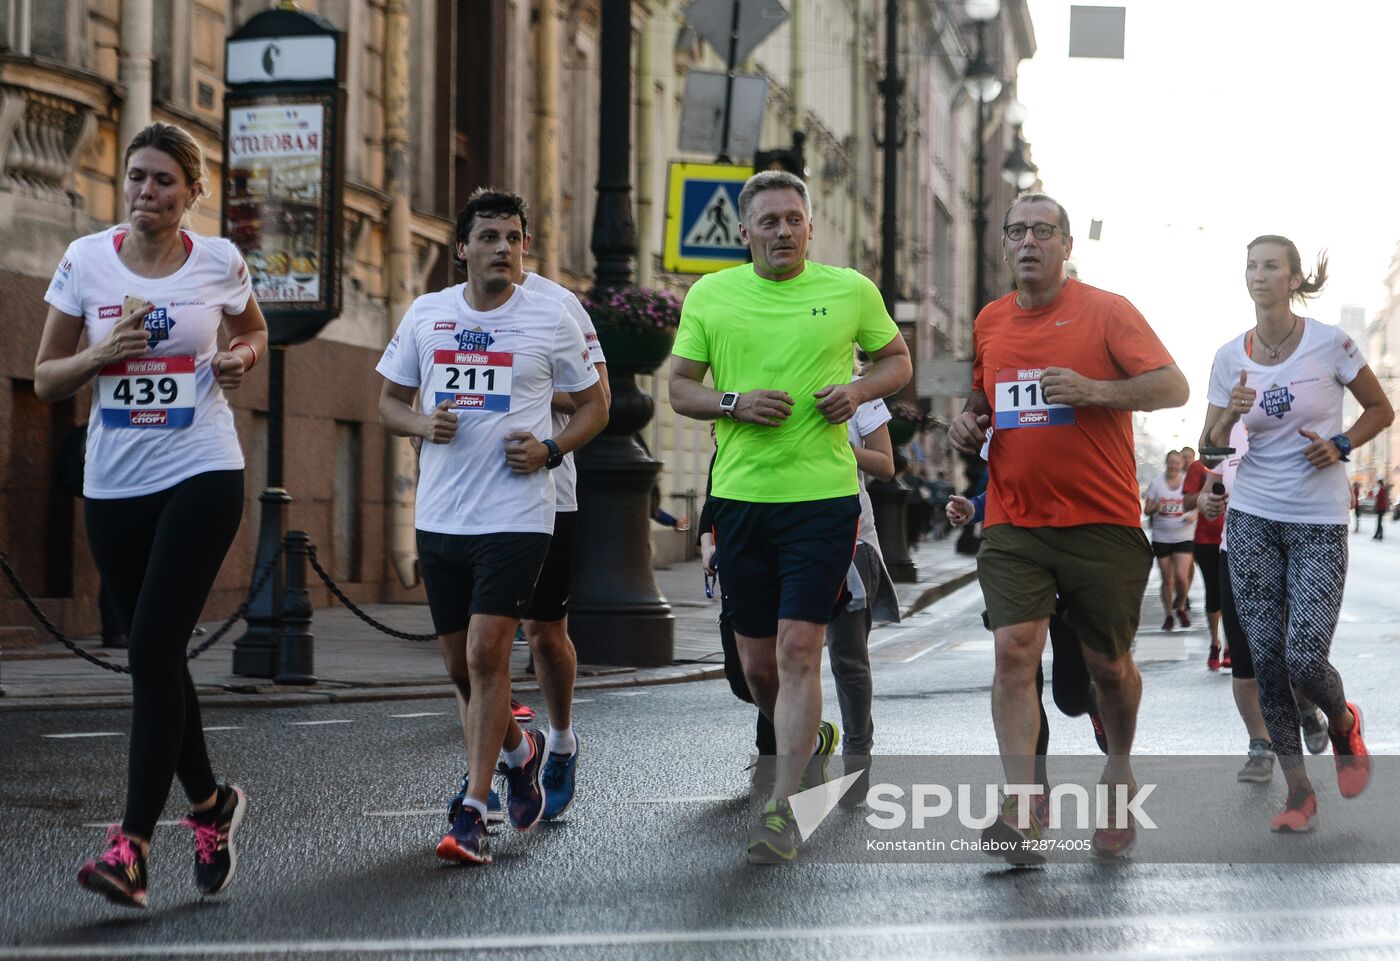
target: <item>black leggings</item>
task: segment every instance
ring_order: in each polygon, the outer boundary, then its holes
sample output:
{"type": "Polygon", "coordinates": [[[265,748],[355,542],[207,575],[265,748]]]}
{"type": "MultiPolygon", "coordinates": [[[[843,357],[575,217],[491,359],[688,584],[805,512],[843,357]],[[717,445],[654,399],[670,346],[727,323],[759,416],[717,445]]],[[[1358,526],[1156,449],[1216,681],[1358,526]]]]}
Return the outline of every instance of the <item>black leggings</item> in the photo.
{"type": "Polygon", "coordinates": [[[1201,571],[1203,584],[1205,591],[1205,609],[1208,614],[1222,612],[1222,600],[1220,588],[1221,577],[1220,570],[1220,550],[1218,544],[1195,543],[1193,551],[1195,560],[1201,571]]]}
{"type": "Polygon", "coordinates": [[[197,804],[217,790],[206,751],[198,702],[186,661],[186,649],[212,585],[240,524],[244,500],[243,471],[218,471],[196,475],[164,491],[138,497],[85,501],[85,518],[91,549],[104,585],[127,631],[133,695],[124,832],[150,839],[169,794],[172,778],[177,775],[189,799],[197,804]]]}

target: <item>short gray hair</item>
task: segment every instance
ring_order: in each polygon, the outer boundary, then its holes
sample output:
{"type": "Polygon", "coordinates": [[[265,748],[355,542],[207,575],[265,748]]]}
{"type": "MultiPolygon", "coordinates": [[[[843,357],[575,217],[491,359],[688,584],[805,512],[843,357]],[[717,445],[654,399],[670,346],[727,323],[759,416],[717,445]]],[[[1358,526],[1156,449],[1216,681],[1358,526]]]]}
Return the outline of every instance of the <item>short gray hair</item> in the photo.
{"type": "Polygon", "coordinates": [[[1027,192],[1017,196],[1008,209],[1003,219],[1003,227],[1008,222],[1010,213],[1016,206],[1027,203],[1046,203],[1054,205],[1059,210],[1058,223],[1060,231],[1067,237],[1072,236],[1068,213],[1062,204],[1048,194],[1037,192],[1027,192]]]}
{"type": "Polygon", "coordinates": [[[791,172],[779,170],[765,170],[755,174],[747,180],[739,195],[738,202],[740,223],[748,224],[748,212],[754,197],[764,191],[784,189],[794,190],[801,196],[807,216],[811,219],[813,210],[810,195],[805,182],[799,177],[791,172]]]}

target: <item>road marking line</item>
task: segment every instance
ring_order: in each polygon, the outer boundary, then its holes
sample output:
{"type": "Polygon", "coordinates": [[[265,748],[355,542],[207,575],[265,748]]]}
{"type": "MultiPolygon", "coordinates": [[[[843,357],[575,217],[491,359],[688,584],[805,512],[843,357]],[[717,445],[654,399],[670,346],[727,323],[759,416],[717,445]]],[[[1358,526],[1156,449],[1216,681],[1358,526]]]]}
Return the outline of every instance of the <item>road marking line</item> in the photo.
{"type": "Polygon", "coordinates": [[[429,815],[441,815],[445,809],[441,807],[436,808],[417,810],[381,811],[366,811],[364,816],[373,817],[387,818],[429,815]]]}
{"type": "Polygon", "coordinates": [[[243,729],[242,726],[231,726],[212,726],[203,728],[204,732],[230,731],[239,730],[243,729]]]}
{"type": "Polygon", "coordinates": [[[446,716],[448,712],[418,712],[414,713],[394,714],[389,715],[390,718],[416,718],[438,716],[446,716]]]}
{"type": "Polygon", "coordinates": [[[608,696],[617,697],[629,697],[640,696],[647,693],[647,691],[609,691],[611,692],[606,692],[608,696]]]}
{"type": "Polygon", "coordinates": [[[331,719],[327,720],[318,720],[294,722],[288,722],[288,726],[315,726],[353,723],[353,719],[331,719]]]}
{"type": "MultiPolygon", "coordinates": [[[[812,942],[842,938],[863,940],[958,935],[982,936],[988,931],[1082,931],[1148,927],[1156,929],[1220,925],[1234,933],[1242,921],[1277,921],[1295,927],[1299,918],[1322,920],[1348,916],[1393,917],[1400,904],[1370,904],[1323,908],[1296,907],[1276,910],[1111,917],[1071,917],[1001,921],[985,919],[894,925],[847,925],[828,927],[729,929],[690,931],[600,932],[587,933],[327,941],[212,942],[159,945],[59,945],[11,948],[0,946],[0,961],[44,961],[48,959],[282,955],[303,954],[339,956],[354,954],[460,953],[468,954],[536,948],[602,947],[765,942],[812,942]]],[[[1156,948],[1137,945],[1126,951],[971,956],[960,952],[959,956],[1014,961],[1050,958],[1060,961],[1136,961],[1143,958],[1217,957],[1227,955],[1314,954],[1336,949],[1400,946],[1400,934],[1309,942],[1296,937],[1282,942],[1175,944],[1156,948]]]]}
{"type": "Polygon", "coordinates": [[[945,647],[948,642],[941,640],[931,644],[918,652],[907,658],[903,659],[900,663],[907,664],[912,662],[935,650],[945,647]]]}
{"type": "Polygon", "coordinates": [[[916,627],[911,627],[899,630],[887,637],[881,638],[877,642],[870,644],[868,649],[873,651],[890,643],[914,631],[922,629],[923,625],[916,627]]]}
{"type": "MultiPolygon", "coordinates": [[[[108,828],[115,821],[103,821],[99,822],[84,822],[82,826],[86,828],[108,828]]],[[[173,820],[159,820],[156,826],[180,826],[181,822],[178,818],[173,820]]],[[[121,819],[116,817],[115,822],[121,819]]]]}
{"type": "Polygon", "coordinates": [[[688,797],[680,797],[625,800],[621,803],[630,804],[653,804],[657,805],[670,804],[681,804],[727,802],[735,799],[731,796],[692,796],[688,797]]]}
{"type": "Polygon", "coordinates": [[[576,698],[570,703],[577,704],[592,703],[594,699],[590,698],[576,698]]]}
{"type": "Polygon", "coordinates": [[[44,734],[42,737],[52,739],[75,739],[105,737],[122,736],[123,732],[77,732],[71,733],[44,734]]]}

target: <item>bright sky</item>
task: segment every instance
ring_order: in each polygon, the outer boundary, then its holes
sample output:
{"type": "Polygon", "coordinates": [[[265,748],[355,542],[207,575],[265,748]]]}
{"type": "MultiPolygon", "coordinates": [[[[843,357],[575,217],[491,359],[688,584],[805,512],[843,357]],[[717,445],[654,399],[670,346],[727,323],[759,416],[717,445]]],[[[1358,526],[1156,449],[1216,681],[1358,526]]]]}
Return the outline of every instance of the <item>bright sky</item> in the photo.
{"type": "Polygon", "coordinates": [[[1335,324],[1343,304],[1361,305],[1370,321],[1384,303],[1383,279],[1400,237],[1400,204],[1394,179],[1400,168],[1400,125],[1395,122],[1400,4],[1397,0],[1097,0],[1127,8],[1124,60],[1072,59],[1067,56],[1070,0],[1029,0],[1039,52],[1020,67],[1018,97],[1029,110],[1024,129],[1046,190],[1067,206],[1075,236],[1074,259],[1085,282],[1126,295],[1150,321],[1191,382],[1192,397],[1186,408],[1150,414],[1147,427],[1166,447],[1195,442],[1201,428],[1211,361],[1218,346],[1255,322],[1243,279],[1246,243],[1261,233],[1281,233],[1297,243],[1308,271],[1319,249],[1329,248],[1331,280],[1304,313],[1335,324]],[[1104,221],[1101,241],[1088,240],[1090,219],[1104,221]]]}

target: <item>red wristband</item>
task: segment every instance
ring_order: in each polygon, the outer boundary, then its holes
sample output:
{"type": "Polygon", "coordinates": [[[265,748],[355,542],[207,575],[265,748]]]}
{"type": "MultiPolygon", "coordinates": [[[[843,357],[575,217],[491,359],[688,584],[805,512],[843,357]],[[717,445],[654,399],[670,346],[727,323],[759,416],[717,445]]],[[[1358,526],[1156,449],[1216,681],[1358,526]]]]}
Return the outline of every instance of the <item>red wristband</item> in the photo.
{"type": "Polygon", "coordinates": [[[236,340],[231,342],[229,346],[230,352],[239,347],[245,347],[250,350],[254,359],[252,363],[245,367],[245,372],[252,369],[257,364],[259,357],[255,347],[249,342],[242,340],[236,340]]]}

